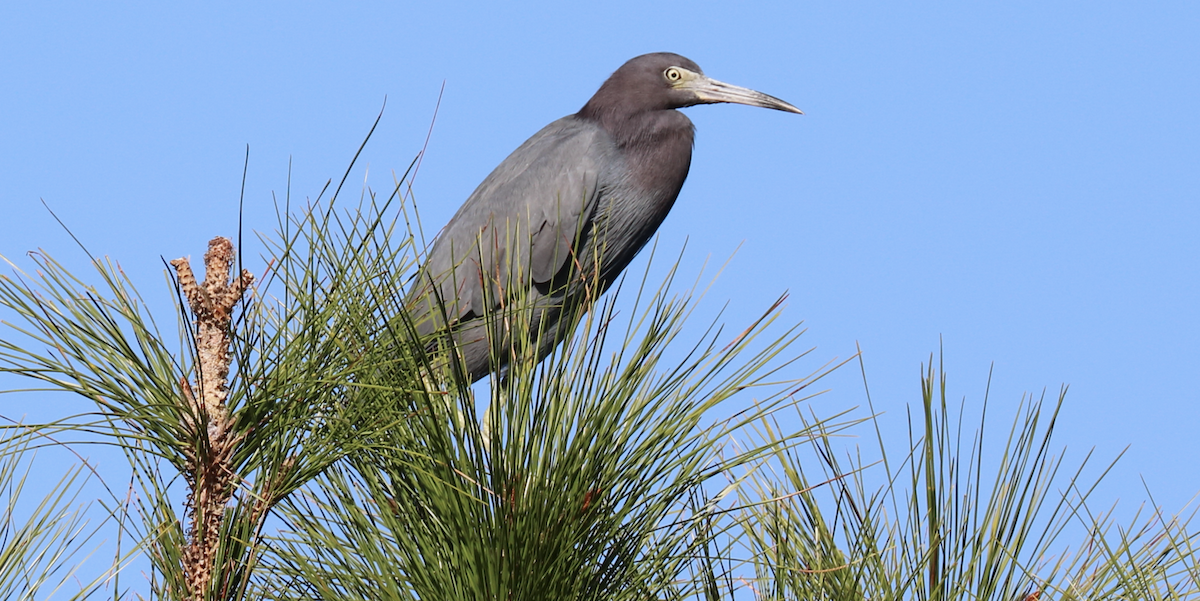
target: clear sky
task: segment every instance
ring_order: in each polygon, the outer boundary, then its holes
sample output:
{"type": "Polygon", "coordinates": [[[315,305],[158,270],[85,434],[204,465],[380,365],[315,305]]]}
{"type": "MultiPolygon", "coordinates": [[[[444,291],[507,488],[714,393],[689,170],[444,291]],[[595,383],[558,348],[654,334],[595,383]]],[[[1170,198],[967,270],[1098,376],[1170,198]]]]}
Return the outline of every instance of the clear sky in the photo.
{"type": "MultiPolygon", "coordinates": [[[[271,192],[283,193],[291,160],[293,196],[315,196],[327,179],[340,176],[387,97],[384,119],[360,161],[375,189],[386,189],[422,147],[443,81],[445,93],[415,189],[427,229],[440,227],[491,168],[543,124],[579,109],[610,72],[635,55],[664,49],[690,57],[716,78],[779,96],[806,111],[804,117],[740,106],[704,106],[685,110],[699,129],[691,175],[657,242],[668,256],[688,243],[686,274],[706,258],[736,256],[707,299],[738,326],[789,290],[788,319],[805,321],[812,359],[794,374],[863,346],[873,399],[888,427],[903,430],[905,404],[919,401],[918,370],[943,339],[951,396],[978,405],[993,361],[992,409],[1004,429],[1024,393],[1071,385],[1058,439],[1076,459],[1092,448],[1105,460],[1130,447],[1096,500],[1134,505],[1146,497],[1141,479],[1167,512],[1179,511],[1200,488],[1197,373],[1200,362],[1200,6],[1195,3],[1027,2],[884,4],[687,2],[329,3],[4,3],[0,17],[0,254],[28,266],[22,254],[40,246],[74,266],[84,257],[41,205],[43,198],[92,252],[116,257],[144,292],[166,303],[160,257],[201,256],[209,237],[235,234],[245,146],[250,147],[245,224],[264,231],[275,224],[271,192]]],[[[858,369],[851,367],[828,379],[832,391],[813,406],[821,414],[864,403],[858,369]]],[[[0,396],[0,414],[46,417],[80,411],[78,402],[0,396]]]]}

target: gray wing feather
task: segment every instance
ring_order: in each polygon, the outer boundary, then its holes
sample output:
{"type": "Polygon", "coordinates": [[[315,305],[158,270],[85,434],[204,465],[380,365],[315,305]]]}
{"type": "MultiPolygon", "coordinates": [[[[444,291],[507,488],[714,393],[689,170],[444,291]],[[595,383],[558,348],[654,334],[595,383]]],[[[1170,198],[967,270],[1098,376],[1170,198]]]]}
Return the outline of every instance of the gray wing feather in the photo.
{"type": "Polygon", "coordinates": [[[422,270],[421,281],[409,294],[409,310],[421,333],[428,333],[442,319],[434,297],[427,302],[417,297],[433,292],[445,303],[446,316],[452,321],[481,316],[497,307],[513,287],[548,283],[572,257],[575,240],[596,206],[602,183],[601,166],[612,145],[605,132],[595,125],[568,116],[548,125],[515,150],[479,185],[435,241],[422,270]]]}

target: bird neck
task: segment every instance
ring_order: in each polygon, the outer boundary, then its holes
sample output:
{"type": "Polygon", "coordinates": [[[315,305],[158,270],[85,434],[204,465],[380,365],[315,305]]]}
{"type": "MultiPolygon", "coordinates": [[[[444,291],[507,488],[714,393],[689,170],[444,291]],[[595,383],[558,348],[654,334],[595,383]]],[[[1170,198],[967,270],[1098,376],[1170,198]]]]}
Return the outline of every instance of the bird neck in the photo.
{"type": "Polygon", "coordinates": [[[640,148],[665,144],[675,147],[686,145],[689,156],[694,137],[694,127],[688,116],[674,109],[635,111],[607,110],[594,108],[590,102],[576,116],[582,119],[596,123],[602,127],[618,147],[627,151],[635,151],[640,148]]]}
{"type": "Polygon", "coordinates": [[[609,136],[622,155],[629,171],[630,182],[646,193],[645,200],[654,207],[652,211],[660,221],[674,202],[688,174],[694,139],[694,126],[687,116],[676,110],[668,109],[633,111],[621,110],[619,105],[594,104],[590,102],[575,117],[597,123],[609,136]],[[598,109],[605,106],[611,110],[598,109]]]}
{"type": "Polygon", "coordinates": [[[677,110],[658,110],[631,114],[618,122],[603,125],[623,153],[634,183],[648,193],[664,217],[680,191],[689,171],[694,138],[694,127],[689,118],[677,110]]]}

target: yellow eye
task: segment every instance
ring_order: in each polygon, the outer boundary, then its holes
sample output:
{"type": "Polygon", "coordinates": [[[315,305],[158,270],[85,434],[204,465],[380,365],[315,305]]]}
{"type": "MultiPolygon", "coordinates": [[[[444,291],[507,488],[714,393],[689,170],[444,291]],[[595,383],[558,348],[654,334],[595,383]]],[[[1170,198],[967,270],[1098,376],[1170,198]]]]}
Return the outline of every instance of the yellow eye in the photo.
{"type": "Polygon", "coordinates": [[[681,70],[675,67],[668,67],[664,72],[664,76],[667,81],[673,83],[680,81],[683,77],[681,70]]]}

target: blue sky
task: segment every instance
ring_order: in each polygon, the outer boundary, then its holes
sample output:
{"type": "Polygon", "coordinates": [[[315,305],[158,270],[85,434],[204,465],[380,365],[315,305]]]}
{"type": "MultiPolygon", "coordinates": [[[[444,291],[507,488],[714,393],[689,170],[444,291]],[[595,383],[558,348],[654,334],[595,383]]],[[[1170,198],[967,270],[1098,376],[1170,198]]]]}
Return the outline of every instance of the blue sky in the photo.
{"type": "MultiPolygon", "coordinates": [[[[427,229],[440,227],[490,169],[543,124],[579,109],[608,74],[633,55],[666,49],[693,58],[713,77],[776,95],[806,110],[804,117],[738,106],[704,106],[686,110],[699,129],[691,175],[657,243],[670,256],[688,242],[684,271],[738,252],[707,298],[738,326],[789,290],[788,318],[804,321],[815,358],[848,357],[861,343],[875,405],[888,428],[903,431],[905,405],[919,400],[918,369],[943,340],[951,395],[977,407],[994,362],[991,404],[1005,428],[1023,394],[1071,385],[1057,440],[1077,459],[1092,448],[1106,461],[1130,446],[1096,499],[1134,504],[1145,498],[1142,480],[1167,512],[1180,510],[1200,488],[1196,371],[1200,361],[1200,110],[1200,7],[1193,3],[926,3],[920,4],[647,2],[474,4],[470,3],[210,3],[181,4],[7,3],[0,16],[0,254],[28,267],[22,253],[41,247],[73,266],[85,259],[39,201],[44,199],[93,253],[114,256],[144,292],[166,301],[161,257],[200,256],[212,235],[235,235],[245,147],[250,147],[245,224],[266,231],[275,224],[271,192],[283,193],[291,160],[293,196],[315,196],[328,178],[339,178],[385,100],[387,110],[352,179],[384,190],[422,148],[443,81],[446,89],[415,189],[427,229]]],[[[0,396],[0,413],[9,417],[62,415],[85,407],[66,398],[0,396]]],[[[830,376],[831,392],[814,403],[819,414],[864,403],[857,368],[830,376]]]]}

